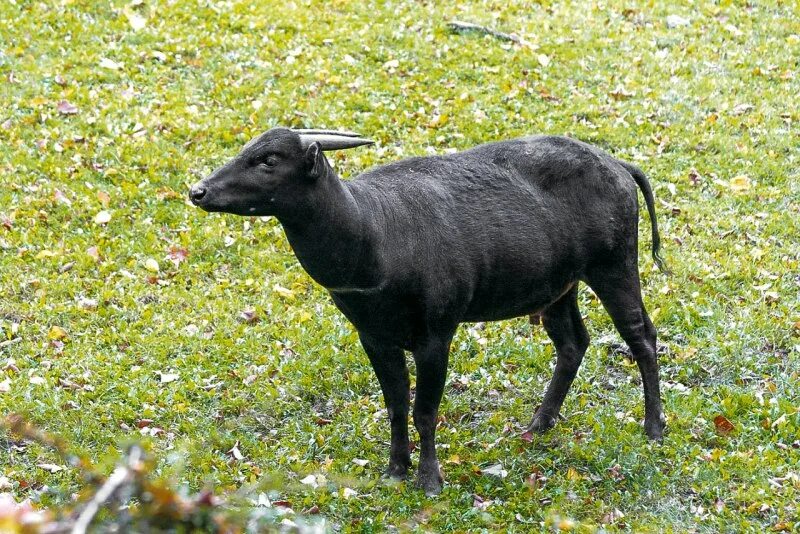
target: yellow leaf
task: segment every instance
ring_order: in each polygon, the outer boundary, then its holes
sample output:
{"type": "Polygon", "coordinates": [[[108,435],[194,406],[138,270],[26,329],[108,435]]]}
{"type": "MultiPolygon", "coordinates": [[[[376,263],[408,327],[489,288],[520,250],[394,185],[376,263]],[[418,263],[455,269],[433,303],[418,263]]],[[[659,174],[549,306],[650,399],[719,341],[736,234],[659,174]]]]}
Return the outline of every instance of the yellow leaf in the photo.
{"type": "Polygon", "coordinates": [[[273,286],[273,291],[280,296],[289,300],[294,300],[295,296],[293,291],[277,284],[273,286]]]}
{"type": "Polygon", "coordinates": [[[53,325],[48,333],[48,337],[52,340],[59,340],[63,339],[67,337],[67,332],[63,328],[53,325]]]}
{"type": "Polygon", "coordinates": [[[461,461],[459,455],[456,454],[451,456],[445,461],[445,463],[450,464],[460,465],[461,461]]]}
{"type": "Polygon", "coordinates": [[[748,191],[751,187],[751,182],[750,178],[744,175],[740,175],[730,179],[729,186],[733,191],[740,192],[748,191]]]}
{"type": "Polygon", "coordinates": [[[558,529],[561,531],[570,531],[575,529],[576,525],[573,520],[568,518],[563,518],[558,523],[558,529]]]}
{"type": "Polygon", "coordinates": [[[145,262],[144,266],[148,270],[152,272],[159,272],[160,268],[159,264],[158,264],[157,260],[156,260],[152,258],[148,258],[145,262]]]}
{"type": "Polygon", "coordinates": [[[576,481],[582,480],[582,476],[578,473],[578,471],[572,467],[570,467],[567,472],[566,476],[567,480],[576,481]]]}
{"type": "Polygon", "coordinates": [[[55,255],[57,254],[53,252],[48,250],[42,250],[35,256],[36,259],[40,259],[57,256],[55,255]]]}

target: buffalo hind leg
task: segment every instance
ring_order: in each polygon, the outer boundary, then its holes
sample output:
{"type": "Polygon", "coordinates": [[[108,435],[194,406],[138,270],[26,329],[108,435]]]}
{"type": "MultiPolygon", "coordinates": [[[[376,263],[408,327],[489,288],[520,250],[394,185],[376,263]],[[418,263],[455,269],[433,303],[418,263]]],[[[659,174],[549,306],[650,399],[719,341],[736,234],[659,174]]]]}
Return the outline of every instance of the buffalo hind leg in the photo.
{"type": "Polygon", "coordinates": [[[440,472],[435,447],[435,435],[439,408],[445,384],[450,344],[452,333],[442,336],[432,336],[421,343],[413,352],[417,371],[416,390],[413,414],[414,422],[420,436],[420,457],[417,484],[429,497],[438,494],[442,490],[443,479],[440,472]]]}
{"type": "Polygon", "coordinates": [[[634,254],[632,263],[623,261],[594,269],[587,275],[587,281],[598,297],[611,317],[616,328],[630,349],[642,376],[645,406],[645,415],[644,428],[648,437],[654,440],[662,440],[666,420],[663,412],[660,394],[656,345],[656,331],[646,311],[642,300],[639,277],[634,254]]]}
{"type": "Polygon", "coordinates": [[[542,323],[548,335],[554,343],[557,355],[557,361],[553,376],[540,407],[535,414],[528,428],[529,431],[544,432],[554,426],[567,393],[576,375],[589,343],[589,337],[583,323],[577,303],[577,284],[542,313],[542,323]]]}
{"type": "Polygon", "coordinates": [[[391,441],[389,465],[386,474],[395,479],[404,479],[411,464],[409,449],[408,422],[410,382],[404,350],[394,347],[386,347],[370,339],[366,336],[361,335],[361,341],[379,381],[390,421],[391,429],[391,441]]]}

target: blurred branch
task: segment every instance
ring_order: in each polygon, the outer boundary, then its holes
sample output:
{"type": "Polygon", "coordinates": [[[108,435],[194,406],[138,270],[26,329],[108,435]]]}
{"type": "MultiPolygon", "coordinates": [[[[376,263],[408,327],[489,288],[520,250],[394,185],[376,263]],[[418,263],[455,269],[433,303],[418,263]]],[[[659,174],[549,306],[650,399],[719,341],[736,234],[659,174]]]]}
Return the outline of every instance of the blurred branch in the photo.
{"type": "Polygon", "coordinates": [[[138,475],[141,470],[143,452],[139,446],[133,446],[130,451],[127,458],[127,465],[117,467],[111,475],[95,494],[78,517],[72,530],[72,534],[85,534],[87,528],[102,506],[115,495],[122,486],[132,481],[138,475]]]}
{"type": "MultiPolygon", "coordinates": [[[[10,433],[54,449],[63,458],[73,465],[81,468],[87,484],[91,489],[83,503],[69,508],[37,511],[29,500],[16,502],[11,493],[0,493],[0,528],[7,526],[11,532],[21,532],[33,534],[84,534],[88,531],[143,532],[157,531],[239,533],[247,530],[271,530],[282,521],[286,510],[270,507],[252,508],[252,498],[240,508],[218,497],[208,490],[187,497],[170,484],[153,477],[154,463],[148,460],[142,447],[138,445],[131,446],[109,477],[103,476],[88,462],[69,452],[66,442],[28,424],[21,415],[12,415],[0,420],[0,426],[10,433]],[[99,515],[104,508],[108,513],[99,515]]],[[[303,521],[298,515],[295,520],[303,521]]]]}

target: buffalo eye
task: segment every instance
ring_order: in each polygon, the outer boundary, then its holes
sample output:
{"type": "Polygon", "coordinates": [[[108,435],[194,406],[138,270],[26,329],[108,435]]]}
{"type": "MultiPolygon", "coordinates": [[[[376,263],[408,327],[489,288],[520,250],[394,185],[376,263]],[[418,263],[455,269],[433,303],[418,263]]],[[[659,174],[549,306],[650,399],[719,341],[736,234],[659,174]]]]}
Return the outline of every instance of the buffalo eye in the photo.
{"type": "Polygon", "coordinates": [[[273,169],[277,164],[277,160],[274,156],[269,156],[259,165],[262,169],[269,170],[273,169]]]}

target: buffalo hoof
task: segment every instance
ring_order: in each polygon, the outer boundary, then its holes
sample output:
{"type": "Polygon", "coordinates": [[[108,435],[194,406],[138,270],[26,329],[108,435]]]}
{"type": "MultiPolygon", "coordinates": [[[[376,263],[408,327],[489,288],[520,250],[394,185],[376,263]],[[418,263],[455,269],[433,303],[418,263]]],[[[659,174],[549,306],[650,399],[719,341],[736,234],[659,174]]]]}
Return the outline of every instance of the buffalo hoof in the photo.
{"type": "Polygon", "coordinates": [[[398,481],[406,480],[408,476],[408,465],[390,464],[388,468],[384,471],[384,475],[389,478],[393,480],[398,481]]]}
{"type": "Polygon", "coordinates": [[[654,441],[661,442],[663,439],[663,435],[666,424],[665,418],[662,413],[659,418],[646,419],[644,425],[645,431],[648,438],[654,441]]]}
{"type": "Polygon", "coordinates": [[[556,418],[546,415],[537,413],[533,419],[528,427],[529,432],[543,433],[549,430],[555,426],[556,422],[556,418]]]}
{"type": "Polygon", "coordinates": [[[441,493],[444,480],[437,465],[435,468],[425,470],[421,469],[419,471],[416,483],[419,488],[423,490],[428,497],[433,497],[441,493]]]}

